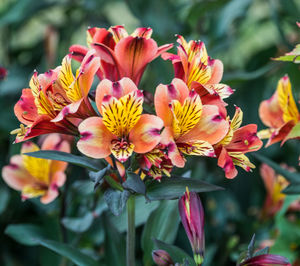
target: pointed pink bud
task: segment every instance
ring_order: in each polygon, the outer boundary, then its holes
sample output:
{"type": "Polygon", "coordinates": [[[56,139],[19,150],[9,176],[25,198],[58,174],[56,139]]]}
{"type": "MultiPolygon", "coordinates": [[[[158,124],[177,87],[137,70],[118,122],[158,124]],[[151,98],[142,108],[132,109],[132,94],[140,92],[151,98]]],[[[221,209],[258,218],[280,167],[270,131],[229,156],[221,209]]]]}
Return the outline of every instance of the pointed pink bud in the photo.
{"type": "Polygon", "coordinates": [[[185,229],[186,233],[188,237],[193,250],[195,262],[199,265],[203,262],[203,258],[205,246],[204,223],[204,212],[202,204],[200,198],[196,192],[189,192],[188,188],[184,195],[180,198],[179,203],[179,211],[182,223],[185,229]]]}
{"type": "Polygon", "coordinates": [[[247,259],[238,265],[241,266],[259,266],[263,265],[276,266],[291,266],[291,265],[287,259],[287,258],[284,257],[279,255],[267,254],[263,254],[265,255],[261,255],[257,256],[247,259]]]}
{"type": "Polygon", "coordinates": [[[170,256],[166,251],[162,250],[154,250],[152,253],[152,257],[154,262],[159,266],[169,266],[174,265],[174,263],[170,256]]]}

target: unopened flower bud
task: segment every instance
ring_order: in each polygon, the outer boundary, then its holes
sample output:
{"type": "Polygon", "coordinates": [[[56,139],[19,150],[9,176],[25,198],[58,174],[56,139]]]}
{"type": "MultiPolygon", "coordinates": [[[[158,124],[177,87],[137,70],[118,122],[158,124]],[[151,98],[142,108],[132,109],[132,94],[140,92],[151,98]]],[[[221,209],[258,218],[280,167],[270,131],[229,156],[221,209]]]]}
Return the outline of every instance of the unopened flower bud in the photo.
{"type": "Polygon", "coordinates": [[[162,250],[154,250],[152,253],[152,257],[154,262],[159,266],[169,266],[174,265],[174,263],[170,256],[166,251],[162,250]]]}

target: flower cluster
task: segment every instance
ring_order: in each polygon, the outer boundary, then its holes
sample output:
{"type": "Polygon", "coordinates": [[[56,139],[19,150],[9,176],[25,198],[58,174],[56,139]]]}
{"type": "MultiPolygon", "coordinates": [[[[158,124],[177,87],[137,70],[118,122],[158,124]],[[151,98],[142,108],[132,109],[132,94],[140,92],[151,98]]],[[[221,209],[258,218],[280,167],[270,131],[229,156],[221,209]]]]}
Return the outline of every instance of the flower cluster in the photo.
{"type": "Polygon", "coordinates": [[[248,171],[255,167],[244,154],[260,149],[262,142],[256,135],[257,127],[253,124],[241,127],[242,112],[238,106],[232,120],[227,113],[225,100],[234,92],[229,86],[220,83],[223,73],[222,61],[209,58],[204,43],[199,41],[186,41],[182,36],[178,36],[177,54],[168,53],[174,44],[167,44],[160,46],[151,38],[152,28],[137,28],[130,36],[123,26],[115,26],[108,29],[94,27],[87,30],[87,46],[74,45],[70,47],[70,53],[63,60],[61,66],[42,74],[34,73],[29,84],[30,88],[23,89],[22,96],[15,106],[15,113],[21,124],[20,128],[13,131],[17,135],[16,142],[24,141],[43,134],[52,133],[68,134],[81,137],[76,145],[81,153],[93,158],[107,158],[111,155],[121,163],[125,162],[135,153],[143,175],[159,179],[164,175],[169,176],[173,167],[184,167],[187,155],[217,157],[219,166],[223,168],[227,178],[234,178],[237,174],[236,165],[248,171]],[[144,94],[140,87],[141,78],[148,64],[158,56],[171,61],[174,67],[174,79],[167,85],[161,84],[156,87],[154,98],[155,114],[146,112],[143,108],[144,94]],[[71,66],[72,59],[81,63],[74,75],[71,66]],[[96,76],[99,81],[96,90],[91,89],[96,76]]]}

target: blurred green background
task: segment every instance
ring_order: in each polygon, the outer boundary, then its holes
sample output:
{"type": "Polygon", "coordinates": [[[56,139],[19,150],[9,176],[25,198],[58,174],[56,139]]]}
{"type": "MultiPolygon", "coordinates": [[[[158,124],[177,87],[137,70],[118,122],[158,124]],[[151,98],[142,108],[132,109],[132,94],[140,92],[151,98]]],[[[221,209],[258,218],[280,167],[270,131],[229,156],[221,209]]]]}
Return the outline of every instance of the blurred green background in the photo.
{"type": "MultiPolygon", "coordinates": [[[[234,112],[234,103],[244,110],[244,123],[257,123],[259,129],[264,128],[258,117],[258,108],[261,101],[271,96],[276,87],[277,81],[288,72],[292,83],[296,99],[300,99],[300,76],[299,65],[272,61],[271,59],[291,50],[300,40],[300,29],[295,25],[300,13],[300,0],[144,0],[129,0],[125,1],[109,0],[0,0],[0,65],[8,69],[8,75],[0,84],[0,149],[1,167],[9,162],[10,156],[20,151],[20,144],[13,145],[13,138],[9,132],[20,125],[14,116],[13,107],[21,95],[22,88],[28,87],[28,83],[34,69],[41,73],[59,64],[71,44],[86,44],[86,30],[88,26],[108,27],[112,25],[124,24],[129,33],[139,26],[153,27],[153,37],[160,45],[176,41],[175,33],[182,35],[187,39],[201,40],[205,42],[209,55],[222,60],[225,68],[223,83],[229,84],[236,92],[228,99],[230,115],[234,112]]],[[[72,166],[68,170],[68,194],[47,206],[43,206],[36,200],[21,202],[19,193],[12,190],[0,179],[0,265],[73,265],[43,247],[21,245],[3,233],[8,224],[29,223],[39,225],[45,234],[52,239],[61,239],[59,204],[66,204],[65,225],[68,229],[67,237],[69,242],[93,256],[99,257],[107,265],[123,265],[122,258],[125,251],[124,241],[125,217],[114,218],[107,212],[99,193],[95,196],[85,171],[72,166]],[[91,218],[86,213],[90,214],[91,210],[96,210],[99,218],[91,218]]],[[[244,250],[253,233],[257,233],[258,243],[262,240],[272,238],[281,225],[273,220],[261,221],[257,217],[265,199],[265,190],[258,170],[260,164],[253,157],[249,156],[258,167],[250,174],[239,169],[239,175],[233,180],[225,179],[222,169],[218,168],[214,159],[195,158],[191,159],[182,173],[225,187],[225,191],[212,193],[202,194],[206,215],[206,258],[205,265],[234,265],[241,251],[244,250]]],[[[273,251],[294,260],[300,255],[300,225],[299,214],[295,215],[294,227],[289,227],[277,240],[273,251]]],[[[178,218],[177,203],[171,202],[159,207],[163,210],[167,209],[171,213],[160,223],[165,223],[167,241],[173,242],[190,253],[189,244],[178,218]]],[[[171,83],[173,72],[171,63],[158,59],[149,65],[141,83],[141,89],[153,92],[158,83],[171,83]]],[[[284,162],[291,166],[297,167],[300,150],[298,141],[290,141],[281,148],[276,144],[259,152],[279,163],[284,162]]],[[[139,224],[137,231],[138,239],[143,235],[143,226],[151,212],[152,219],[161,212],[152,212],[159,206],[157,202],[145,205],[142,198],[137,213],[139,224]]],[[[137,241],[137,254],[140,265],[144,265],[147,259],[142,262],[144,242],[137,241]]],[[[15,231],[16,237],[26,239],[26,233],[15,231]]],[[[30,228],[35,232],[37,228],[30,228]]],[[[150,258],[147,265],[151,265],[150,258]]]]}

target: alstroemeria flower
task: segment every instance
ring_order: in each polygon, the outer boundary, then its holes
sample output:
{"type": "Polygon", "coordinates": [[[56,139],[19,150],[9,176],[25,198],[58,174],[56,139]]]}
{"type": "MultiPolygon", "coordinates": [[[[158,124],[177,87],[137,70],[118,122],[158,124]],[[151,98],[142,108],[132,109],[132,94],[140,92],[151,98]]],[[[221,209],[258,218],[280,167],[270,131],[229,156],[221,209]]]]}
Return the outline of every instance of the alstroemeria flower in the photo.
{"type": "Polygon", "coordinates": [[[284,257],[279,255],[268,254],[265,254],[261,255],[255,256],[245,260],[238,265],[241,266],[291,266],[291,265],[287,259],[287,258],[284,257]]]}
{"type": "Polygon", "coordinates": [[[190,242],[194,255],[194,259],[197,265],[201,265],[203,261],[205,246],[204,221],[204,212],[202,204],[200,198],[196,192],[189,192],[188,187],[185,193],[179,200],[178,204],[181,220],[185,230],[190,242]]]}
{"type": "Polygon", "coordinates": [[[104,28],[90,28],[87,32],[87,41],[89,48],[78,45],[73,45],[69,49],[73,58],[81,62],[81,60],[91,47],[96,50],[97,55],[100,59],[101,64],[98,70],[97,74],[100,79],[108,79],[112,81],[117,81],[124,77],[127,77],[134,81],[135,84],[138,85],[145,69],[148,63],[149,63],[164,52],[172,48],[173,44],[168,44],[158,47],[156,42],[151,38],[152,32],[152,28],[137,28],[130,36],[123,26],[114,26],[107,30],[104,28]]]}
{"type": "Polygon", "coordinates": [[[284,142],[291,138],[300,138],[299,133],[298,136],[291,133],[295,126],[300,126],[300,115],[295,101],[292,94],[292,90],[290,81],[287,75],[279,80],[276,91],[275,92],[270,99],[264,101],[260,104],[259,111],[259,115],[262,121],[270,129],[263,130],[259,132],[260,139],[269,138],[266,147],[282,140],[281,144],[284,144],[284,142]]]}
{"type": "Polygon", "coordinates": [[[216,95],[219,101],[230,96],[234,91],[228,86],[224,84],[219,84],[222,78],[223,72],[223,63],[217,59],[212,59],[208,56],[206,48],[204,43],[200,41],[196,41],[192,40],[187,42],[182,36],[178,35],[177,43],[181,44],[177,47],[177,55],[169,53],[165,53],[162,55],[163,59],[172,61],[176,78],[180,78],[187,84],[190,89],[194,89],[198,92],[199,86],[201,89],[201,99],[203,104],[211,104],[210,101],[216,101],[216,95]]]}
{"type": "Polygon", "coordinates": [[[97,108],[103,117],[91,117],[83,121],[79,126],[79,131],[82,137],[77,144],[78,149],[86,155],[95,158],[104,158],[108,156],[112,153],[115,158],[122,162],[126,161],[130,157],[133,152],[140,153],[146,153],[152,150],[160,141],[160,131],[163,126],[163,121],[157,116],[146,114],[142,114],[143,94],[129,78],[125,78],[116,82],[112,82],[108,80],[101,81],[96,92],[96,100],[97,108]]]}
{"type": "MultiPolygon", "coordinates": [[[[64,184],[66,179],[65,171],[67,166],[66,162],[36,158],[25,155],[23,153],[38,151],[39,147],[35,144],[31,142],[27,142],[22,145],[21,151],[21,155],[15,155],[11,157],[9,165],[2,168],[2,176],[5,182],[12,188],[22,192],[22,198],[25,199],[41,196],[41,202],[46,204],[54,200],[59,194],[58,188],[64,184]]],[[[56,150],[66,152],[70,152],[70,147],[69,143],[61,138],[59,134],[50,134],[44,141],[41,148],[43,150],[56,150]]]]}
{"type": "Polygon", "coordinates": [[[212,157],[215,156],[214,150],[212,145],[223,139],[227,132],[229,127],[228,123],[221,115],[217,106],[211,105],[202,105],[200,97],[195,91],[190,91],[185,83],[180,79],[174,79],[170,85],[159,85],[156,90],[154,98],[155,107],[157,115],[164,121],[165,128],[162,134],[162,139],[161,143],[167,146],[168,150],[168,156],[176,167],[184,167],[185,161],[183,154],[192,155],[208,156],[212,157]]]}
{"type": "Polygon", "coordinates": [[[81,66],[77,71],[76,76],[73,75],[71,67],[71,59],[68,55],[63,59],[62,66],[39,75],[35,72],[30,81],[30,88],[23,89],[21,98],[16,104],[14,108],[15,114],[21,123],[26,124],[19,129],[12,132],[17,134],[16,142],[20,142],[39,135],[55,132],[65,134],[78,134],[77,125],[80,120],[96,114],[91,105],[88,99],[88,94],[90,89],[96,72],[99,66],[99,60],[95,55],[95,51],[91,50],[86,56],[82,62],[81,66]]]}
{"type": "Polygon", "coordinates": [[[283,176],[279,175],[277,175],[273,169],[269,166],[265,164],[262,164],[260,168],[260,172],[261,176],[263,179],[265,187],[267,191],[267,193],[262,213],[263,216],[270,216],[272,217],[281,208],[285,198],[285,194],[281,193],[281,192],[289,183],[283,176]]]}
{"type": "MultiPolygon", "coordinates": [[[[266,197],[262,211],[262,217],[273,217],[281,208],[284,202],[286,195],[281,192],[290,184],[282,175],[278,174],[269,166],[263,163],[260,168],[260,174],[263,179],[264,183],[267,193],[266,197]]],[[[300,199],[296,199],[296,200],[292,202],[288,209],[290,211],[299,211],[300,207],[300,199]]],[[[292,172],[296,171],[294,168],[284,165],[281,166],[292,172]]]]}
{"type": "Polygon", "coordinates": [[[144,178],[146,176],[150,176],[154,179],[156,180],[160,180],[164,174],[165,175],[169,177],[170,177],[170,172],[172,171],[173,165],[166,152],[166,146],[160,143],[152,150],[144,154],[141,154],[139,159],[140,165],[141,168],[143,172],[142,173],[141,178],[144,178]]]}
{"type": "Polygon", "coordinates": [[[245,155],[245,153],[252,152],[256,151],[260,149],[263,143],[257,136],[257,125],[251,124],[244,126],[240,128],[241,122],[242,124],[243,114],[240,108],[236,106],[236,112],[230,123],[230,128],[226,136],[222,141],[215,145],[215,149],[218,159],[218,166],[222,167],[225,172],[225,176],[230,179],[235,177],[238,173],[235,165],[243,168],[244,170],[249,171],[255,167],[249,160],[245,155]]]}

